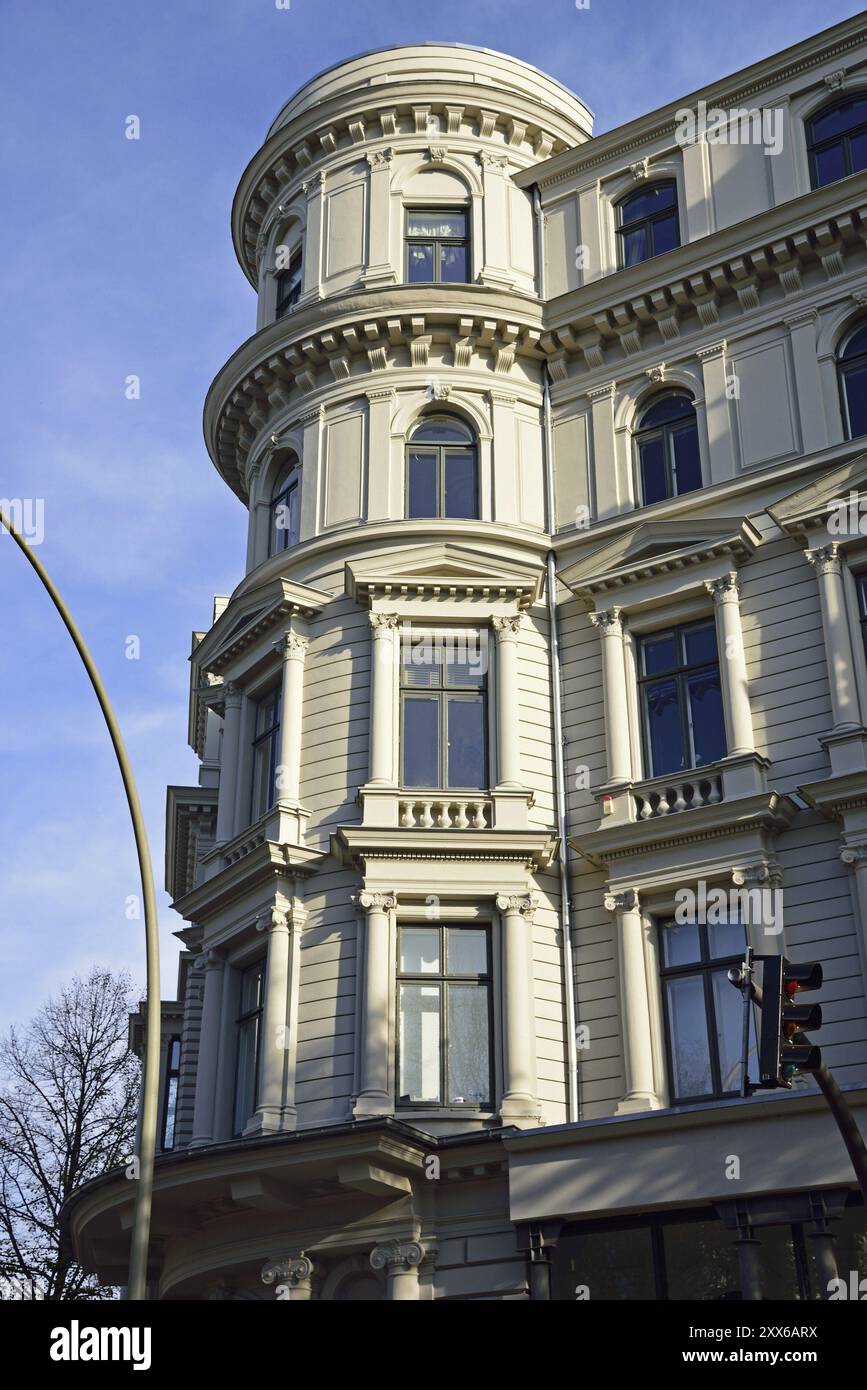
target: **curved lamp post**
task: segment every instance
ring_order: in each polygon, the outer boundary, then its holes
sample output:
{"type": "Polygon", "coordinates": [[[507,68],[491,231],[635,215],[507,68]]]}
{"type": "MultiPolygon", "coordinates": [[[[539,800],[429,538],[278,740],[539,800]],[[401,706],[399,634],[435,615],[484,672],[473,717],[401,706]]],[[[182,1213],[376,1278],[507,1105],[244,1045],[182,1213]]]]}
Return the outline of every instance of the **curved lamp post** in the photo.
{"type": "Polygon", "coordinates": [[[136,1191],[129,1271],[128,1297],[133,1300],[145,1300],[147,1288],[147,1266],[157,1122],[160,1046],[160,999],[158,918],[150,854],[144,820],[132,770],[117,721],[101,678],[82,636],[55,586],[31,548],[0,508],[0,525],[11,535],[42,582],[69,633],[83,663],[101,708],[116,755],[131,816],[139,865],[145,916],[147,1025],[142,1087],[138,1185],[136,1191]]]}

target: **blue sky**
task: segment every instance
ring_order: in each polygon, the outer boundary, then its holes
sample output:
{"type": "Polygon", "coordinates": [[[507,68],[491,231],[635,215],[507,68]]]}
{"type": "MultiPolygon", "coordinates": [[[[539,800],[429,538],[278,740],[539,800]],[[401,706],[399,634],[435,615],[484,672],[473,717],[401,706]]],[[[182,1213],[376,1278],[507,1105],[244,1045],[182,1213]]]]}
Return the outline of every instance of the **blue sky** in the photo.
{"type": "MultiPolygon", "coordinates": [[[[255,326],[254,296],[235,263],[229,232],[229,207],[240,174],[286,97],[315,71],[365,49],[418,40],[458,41],[497,48],[534,63],[574,89],[595,113],[597,134],[858,12],[858,4],[796,0],[764,7],[747,0],[696,6],[693,0],[594,0],[582,11],[570,0],[429,0],[425,7],[389,0],[292,0],[288,11],[267,0],[151,0],[148,5],[5,0],[0,80],[4,104],[0,148],[7,215],[2,230],[4,448],[0,457],[0,497],[44,498],[44,539],[39,551],[91,645],[122,724],[148,818],[158,889],[162,888],[165,785],[196,781],[196,764],[185,742],[190,632],[209,625],[213,593],[229,593],[242,575],[246,515],[206,458],[200,426],[203,397],[216,370],[255,326]],[[142,121],[139,142],[124,138],[124,121],[133,113],[142,121]],[[133,373],[141,380],[141,399],[126,400],[125,379],[133,373]],[[140,659],[125,657],[130,635],[140,639],[140,659]]],[[[70,643],[24,559],[5,535],[0,540],[3,639],[0,648],[0,951],[0,1026],[27,1016],[70,975],[100,961],[143,978],[143,927],[124,912],[139,884],[125,802],[101,717],[70,643]]],[[[174,994],[179,921],[162,892],[163,997],[174,994]]]]}

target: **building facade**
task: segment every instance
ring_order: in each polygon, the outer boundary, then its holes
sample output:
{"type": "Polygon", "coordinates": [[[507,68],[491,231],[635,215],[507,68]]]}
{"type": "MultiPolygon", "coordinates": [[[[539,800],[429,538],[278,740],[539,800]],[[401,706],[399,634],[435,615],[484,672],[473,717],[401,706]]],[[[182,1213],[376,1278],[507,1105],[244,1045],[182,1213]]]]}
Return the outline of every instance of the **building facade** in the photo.
{"type": "MultiPolygon", "coordinates": [[[[822,1050],[862,1121],[867,1113],[867,520],[867,182],[867,23],[860,17],[597,138],[582,101],[528,64],[485,50],[435,43],[363,54],[312,78],[285,105],[242,177],[231,214],[236,254],[258,297],[258,327],[217,376],[204,408],[210,458],[249,512],[246,574],[192,640],[189,739],[201,762],[199,786],[169,788],[165,876],[183,927],[178,999],[163,1006],[162,1151],[157,1160],[151,1276],[160,1299],[812,1298],[840,1271],[867,1274],[864,1217],[844,1148],[809,1077],[785,1091],[741,1097],[742,1002],[725,975],[746,949],[824,963],[822,1050]]],[[[112,1174],[78,1193],[66,1216],[77,1258],[122,1283],[133,1203],[128,1181],[112,1174]]]]}

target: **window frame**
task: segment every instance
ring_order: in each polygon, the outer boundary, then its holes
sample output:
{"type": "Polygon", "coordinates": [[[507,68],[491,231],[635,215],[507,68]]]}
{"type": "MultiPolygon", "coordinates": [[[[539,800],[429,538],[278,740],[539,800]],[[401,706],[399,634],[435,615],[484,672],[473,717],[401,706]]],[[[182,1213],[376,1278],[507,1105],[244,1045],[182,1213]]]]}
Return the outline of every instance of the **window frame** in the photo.
{"type": "Polygon", "coordinates": [[[179,1093],[182,1047],[182,1039],[180,1034],[171,1034],[168,1038],[168,1045],[166,1055],[166,1067],[164,1075],[164,1089],[160,1130],[160,1150],[166,1152],[174,1150],[175,1146],[177,1126],[177,1108],[179,1093]],[[167,1143],[167,1133],[169,1114],[169,1103],[173,1081],[176,1082],[175,1091],[175,1106],[173,1119],[171,1143],[167,1143]],[[173,1066],[173,1059],[175,1044],[177,1048],[177,1067],[173,1066]]]}
{"type": "Polygon", "coordinates": [[[490,691],[489,670],[484,671],[479,685],[471,687],[446,684],[444,678],[445,662],[439,661],[440,685],[427,687],[405,684],[404,674],[407,664],[403,657],[411,638],[430,640],[436,645],[443,639],[447,641],[459,635],[475,634],[480,648],[483,644],[481,628],[473,628],[427,631],[413,629],[411,635],[401,630],[398,681],[399,713],[399,786],[401,793],[437,796],[458,796],[488,793],[490,789],[491,770],[490,727],[490,691]],[[448,776],[448,702],[453,698],[465,703],[480,703],[482,707],[482,736],[483,774],[482,785],[478,787],[447,786],[444,779],[448,776]],[[436,698],[438,706],[437,729],[437,770],[440,775],[439,784],[431,787],[407,785],[404,775],[404,760],[406,748],[405,727],[405,711],[406,697],[436,698]]]}
{"type": "Polygon", "coordinates": [[[300,537],[300,504],[301,466],[296,456],[295,461],[283,467],[278,474],[274,487],[280,486],[280,492],[272,491],[268,514],[268,558],[282,553],[298,544],[300,537]],[[276,528],[277,509],[282,505],[291,506],[290,499],[294,497],[296,523],[294,535],[288,527],[276,528]],[[278,546],[276,539],[278,534],[287,538],[278,546]]]}
{"type": "Polygon", "coordinates": [[[239,1138],[255,1113],[258,1105],[259,1095],[261,1051],[261,1039],[266,983],[266,958],[263,954],[238,971],[238,1002],[235,1020],[235,1055],[234,1082],[232,1102],[232,1133],[234,1138],[239,1138]],[[239,1129],[238,1117],[242,1030],[248,1027],[251,1023],[255,1023],[254,1061],[252,1070],[253,1082],[250,1113],[243,1119],[239,1129]],[[243,1009],[244,985],[245,979],[255,970],[260,971],[258,1003],[251,1008],[243,1009]]]}
{"type": "MultiPolygon", "coordinates": [[[[675,966],[666,966],[663,933],[675,921],[671,913],[654,917],[658,962],[658,976],[661,1000],[664,1050],[669,1101],[672,1106],[699,1104],[738,1097],[739,1092],[737,1088],[726,1091],[722,1089],[716,1012],[713,994],[712,976],[743,962],[745,949],[749,944],[749,934],[745,924],[741,923],[744,933],[744,948],[739,954],[725,957],[711,957],[707,923],[693,923],[699,934],[700,956],[698,960],[675,966]],[[675,1057],[668,996],[667,979],[701,975],[704,1001],[704,1015],[713,1090],[702,1094],[682,1097],[678,1095],[675,1082],[676,1074],[674,1063],[675,1057]]],[[[756,1044],[756,1022],[754,1009],[752,1015],[752,1041],[756,1044]]]]}
{"type": "Polygon", "coordinates": [[[714,764],[690,761],[682,768],[664,772],[652,771],[651,741],[645,692],[646,685],[672,678],[677,682],[681,732],[681,751],[689,749],[691,759],[693,754],[692,730],[688,716],[688,700],[685,696],[687,676],[715,666],[719,677],[721,702],[723,715],[723,742],[727,749],[727,737],[725,725],[725,693],[722,681],[718,638],[715,617],[711,615],[669,625],[636,634],[636,670],[639,720],[643,771],[645,780],[668,777],[673,778],[686,777],[693,773],[698,774],[714,764]],[[667,634],[673,635],[683,659],[680,665],[650,674],[644,672],[644,643],[662,639],[667,634]],[[702,628],[712,628],[717,649],[715,663],[707,661],[688,663],[685,659],[685,633],[702,628]]]}
{"type": "Polygon", "coordinates": [[[450,422],[450,417],[446,415],[423,417],[416,421],[406,441],[404,471],[404,516],[406,520],[480,520],[480,492],[478,439],[473,428],[456,416],[452,417],[456,425],[465,429],[471,437],[471,442],[466,444],[443,442],[420,442],[414,446],[413,439],[418,430],[428,425],[442,424],[446,427],[450,422]],[[446,454],[456,454],[468,456],[471,460],[473,468],[475,516],[462,518],[447,516],[445,509],[446,491],[446,454]],[[437,510],[433,517],[416,516],[410,514],[410,457],[412,453],[435,453],[436,459],[437,510]]]}
{"type": "Polygon", "coordinates": [[[471,262],[472,242],[471,205],[418,206],[406,204],[404,210],[404,275],[406,285],[441,284],[472,284],[472,266],[471,262]],[[459,215],[465,218],[465,236],[461,238],[451,237],[422,238],[412,235],[409,230],[409,218],[418,215],[442,216],[459,215]],[[441,272],[441,249],[449,246],[463,246],[466,257],[466,279],[459,281],[442,280],[441,272]],[[431,244],[434,278],[430,280],[411,280],[410,274],[409,250],[413,244],[431,244]]]}
{"type": "Polygon", "coordinates": [[[617,199],[614,205],[616,214],[615,231],[617,250],[617,269],[622,270],[630,269],[669,251],[681,248],[682,244],[677,178],[670,177],[655,177],[632,187],[617,199]],[[654,224],[673,215],[676,235],[676,245],[664,251],[652,250],[638,261],[627,264],[625,257],[626,235],[640,228],[644,228],[646,243],[653,247],[652,228],[654,224]],[[653,186],[672,188],[674,198],[672,206],[652,213],[629,224],[623,224],[623,209],[633,200],[644,194],[653,186]]]}
{"type": "Polygon", "coordinates": [[[835,363],[844,437],[846,441],[853,441],[867,437],[867,433],[856,435],[852,433],[846,377],[853,367],[867,368],[867,349],[848,359],[845,355],[849,344],[859,333],[867,328],[867,319],[859,319],[850,325],[840,340],[835,355],[835,363]]]}
{"type": "Polygon", "coordinates": [[[276,275],[275,321],[279,321],[295,308],[303,291],[303,242],[299,242],[291,252],[288,264],[276,275]],[[281,287],[284,283],[292,286],[285,298],[282,297],[281,287]]]}
{"type": "Polygon", "coordinates": [[[253,825],[270,812],[277,800],[276,771],[279,764],[279,750],[282,713],[282,682],[278,681],[253,700],[252,736],[250,740],[250,774],[249,825],[253,825]],[[255,802],[257,783],[258,749],[269,740],[272,744],[269,753],[268,784],[271,788],[271,799],[266,807],[257,809],[255,802]],[[275,709],[274,721],[268,728],[256,734],[260,707],[273,700],[275,709]]]}
{"type": "Polygon", "coordinates": [[[833,100],[825,103],[811,113],[805,122],[805,129],[810,187],[811,191],[830,186],[855,173],[864,172],[864,169],[857,170],[852,167],[851,140],[854,135],[861,134],[867,135],[867,119],[861,124],[839,135],[816,141],[813,134],[813,123],[852,102],[867,99],[867,91],[859,90],[845,93],[833,100]],[[822,152],[838,143],[842,144],[845,172],[838,178],[821,184],[817,178],[816,154],[822,152]]]}
{"type": "Polygon", "coordinates": [[[493,933],[490,921],[435,921],[407,919],[398,922],[395,941],[395,1056],[394,1079],[395,1107],[402,1111],[456,1110],[492,1114],[496,1107],[496,1071],[494,1053],[495,1042],[493,933]],[[436,1102],[428,1100],[412,1101],[402,1099],[400,1094],[401,1062],[400,1035],[401,1012],[400,993],[402,984],[438,985],[440,993],[439,1078],[441,1100],[436,1102]],[[485,1102],[448,1100],[448,986],[453,983],[458,987],[472,986],[484,990],[487,1004],[488,1040],[488,1095],[485,1102]],[[465,929],[485,933],[487,972],[479,975],[459,974],[453,975],[447,971],[447,931],[465,929]],[[415,973],[400,971],[401,932],[406,929],[419,929],[439,932],[439,972],[415,973]]]}
{"type": "Polygon", "coordinates": [[[666,489],[666,496],[656,502],[664,502],[699,491],[704,484],[704,471],[702,467],[701,444],[698,426],[698,416],[693,395],[684,388],[673,388],[655,394],[644,401],[636,415],[636,425],[633,431],[634,454],[642,507],[658,504],[646,501],[646,491],[642,452],[642,444],[646,443],[654,436],[661,435],[663,442],[666,489]],[[694,429],[699,467],[700,487],[680,492],[675,486],[677,477],[674,450],[674,438],[677,433],[684,432],[687,427],[694,429]],[[692,407],[691,417],[678,421],[669,421],[657,426],[642,426],[641,421],[655,406],[670,398],[686,399],[692,407]]]}

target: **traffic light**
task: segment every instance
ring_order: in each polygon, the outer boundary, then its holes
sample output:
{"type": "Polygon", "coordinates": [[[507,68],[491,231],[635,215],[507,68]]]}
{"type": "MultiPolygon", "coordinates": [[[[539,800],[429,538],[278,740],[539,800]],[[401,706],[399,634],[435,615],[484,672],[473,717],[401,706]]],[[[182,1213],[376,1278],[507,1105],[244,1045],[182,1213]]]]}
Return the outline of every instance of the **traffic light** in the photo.
{"type": "Polygon", "coordinates": [[[823,980],[822,965],[816,962],[796,964],[781,956],[758,957],[763,961],[761,1028],[759,1048],[759,1086],[766,1089],[791,1086],[794,1073],[798,1071],[815,1072],[821,1067],[821,1050],[796,1036],[808,1031],[820,1028],[822,1024],[821,1006],[814,1004],[801,1005],[792,1001],[802,992],[819,989],[823,980]]]}

